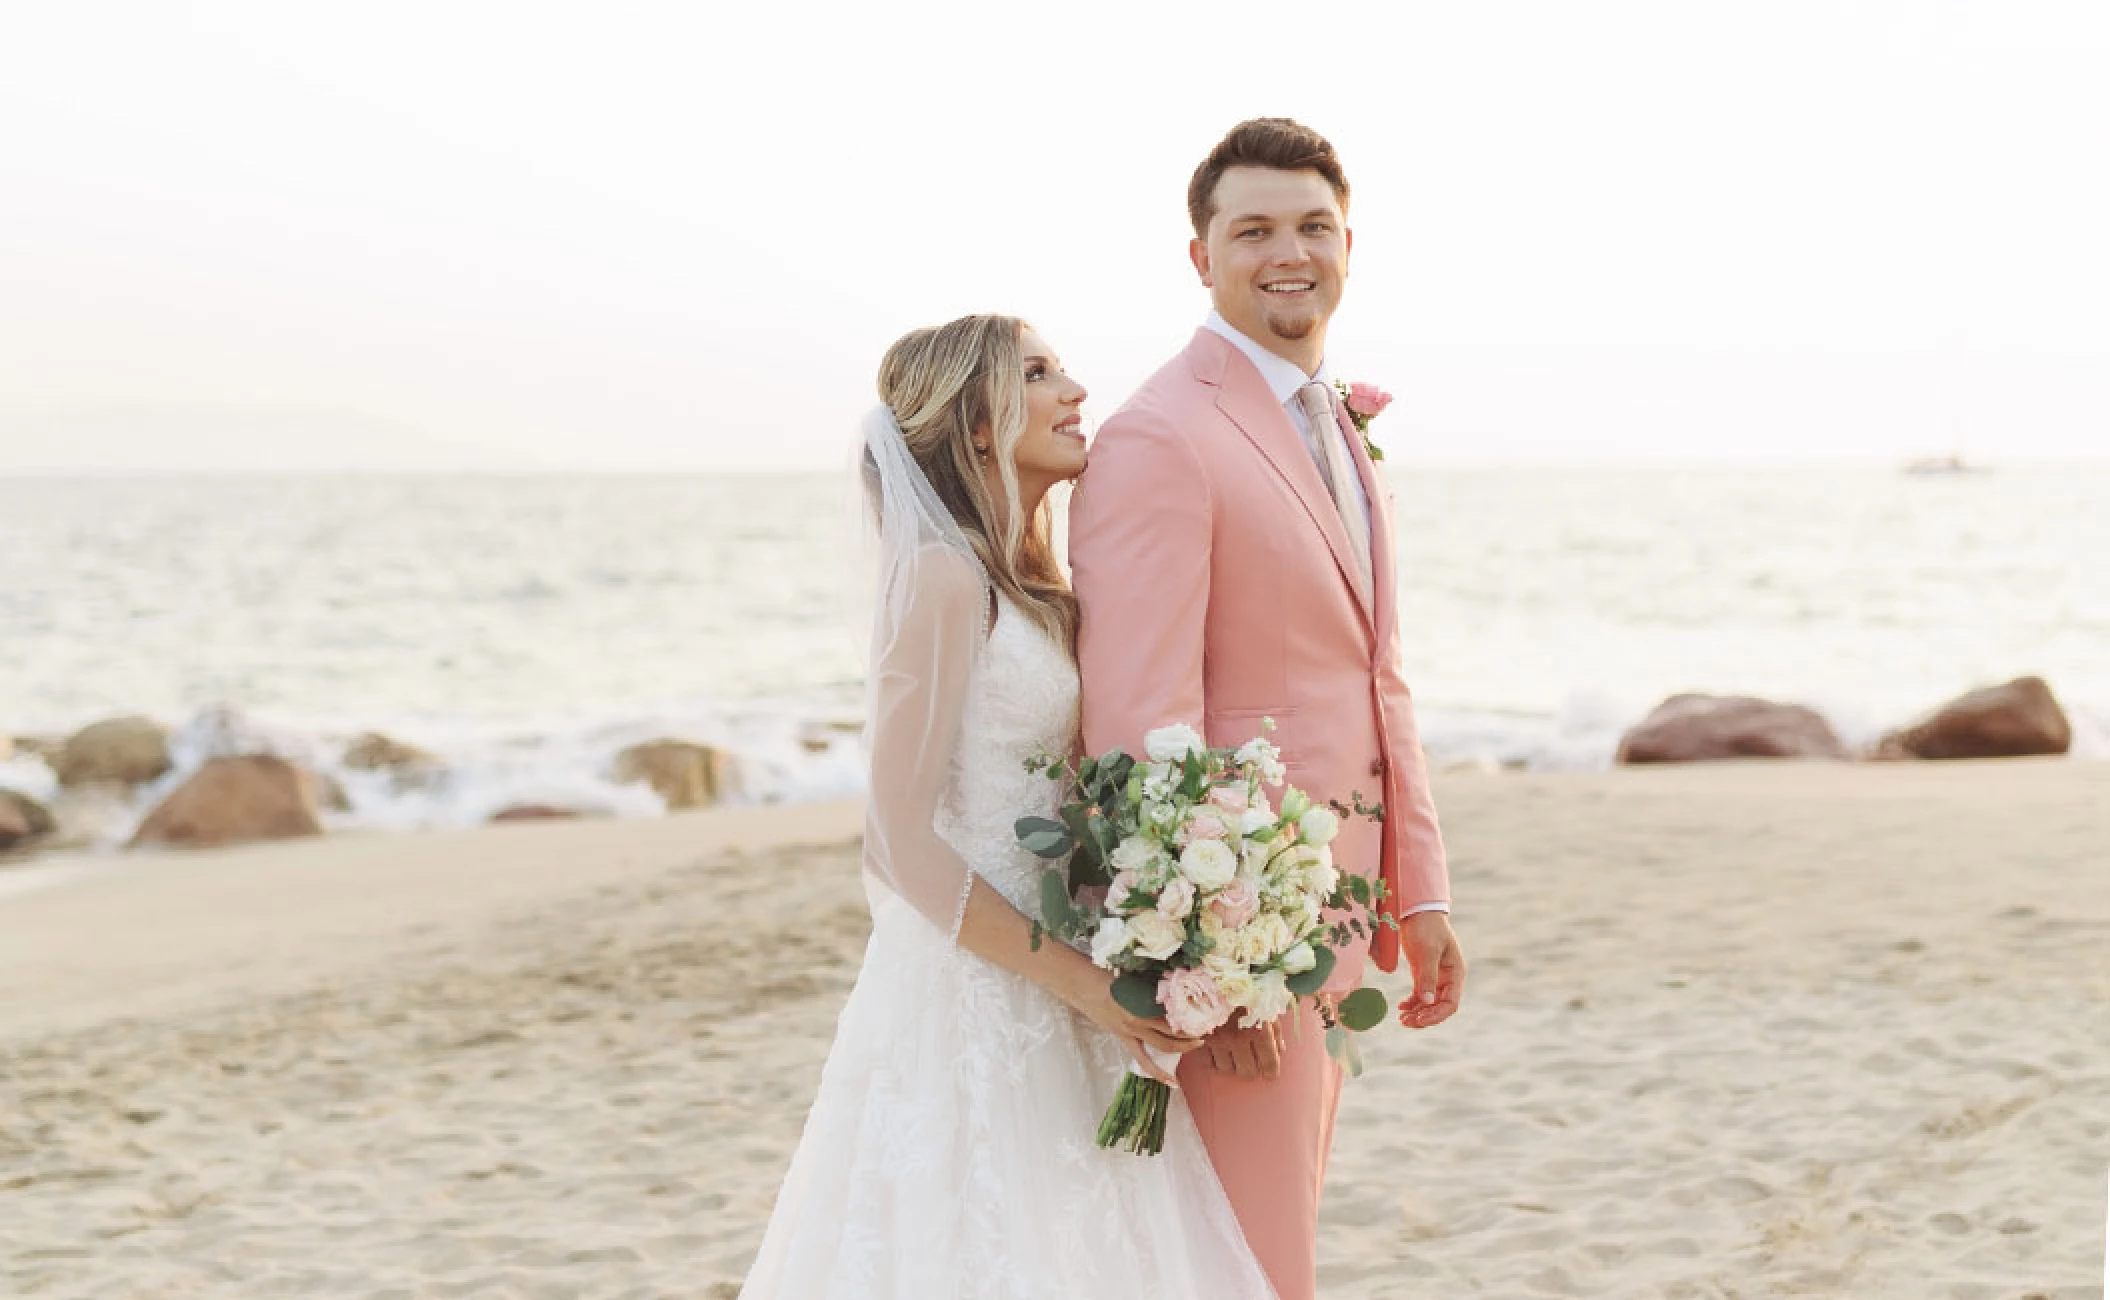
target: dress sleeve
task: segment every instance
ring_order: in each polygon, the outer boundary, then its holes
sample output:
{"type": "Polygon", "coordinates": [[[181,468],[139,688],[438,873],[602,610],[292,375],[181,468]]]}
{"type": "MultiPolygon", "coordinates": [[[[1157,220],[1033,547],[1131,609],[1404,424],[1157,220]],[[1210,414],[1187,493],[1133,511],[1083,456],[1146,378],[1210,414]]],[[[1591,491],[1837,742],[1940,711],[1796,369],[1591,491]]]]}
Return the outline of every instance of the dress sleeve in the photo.
{"type": "Polygon", "coordinates": [[[869,793],[863,861],[866,872],[879,884],[914,908],[951,939],[957,937],[974,875],[965,861],[936,831],[936,816],[950,784],[966,699],[988,616],[988,592],[978,571],[964,558],[935,549],[926,551],[900,613],[876,639],[868,684],[869,793]]]}

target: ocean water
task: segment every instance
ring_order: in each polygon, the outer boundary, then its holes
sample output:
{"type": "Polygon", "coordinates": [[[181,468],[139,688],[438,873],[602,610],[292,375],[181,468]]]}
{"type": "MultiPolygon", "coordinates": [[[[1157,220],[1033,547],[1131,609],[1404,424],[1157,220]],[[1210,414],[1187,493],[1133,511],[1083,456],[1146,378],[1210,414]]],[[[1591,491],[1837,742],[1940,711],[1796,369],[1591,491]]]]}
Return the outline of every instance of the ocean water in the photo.
{"type": "MultiPolygon", "coordinates": [[[[179,773],[213,752],[264,747],[332,770],[347,738],[373,728],[437,751],[450,763],[444,780],[410,789],[371,774],[341,773],[353,806],[339,824],[396,827],[473,824],[511,801],[554,801],[643,816],[660,810],[651,792],[609,782],[609,761],[625,743],[676,734],[737,752],[750,800],[799,800],[851,793],[860,786],[856,507],[847,474],[707,476],[0,479],[0,734],[62,733],[111,713],[146,713],[179,727],[179,773]]],[[[1434,470],[1392,469],[1399,502],[1403,638],[1427,747],[1436,762],[1568,768],[1608,764],[1620,733],[1667,693],[1690,689],[1767,695],[1817,706],[1850,741],[1864,741],[1967,688],[2033,671],[2047,677],[2078,724],[2080,753],[2110,755],[2110,471],[2016,470],[1921,478],[1883,470],[1434,470]]],[[[48,795],[49,769],[23,757],[0,763],[0,784],[48,795]]]]}

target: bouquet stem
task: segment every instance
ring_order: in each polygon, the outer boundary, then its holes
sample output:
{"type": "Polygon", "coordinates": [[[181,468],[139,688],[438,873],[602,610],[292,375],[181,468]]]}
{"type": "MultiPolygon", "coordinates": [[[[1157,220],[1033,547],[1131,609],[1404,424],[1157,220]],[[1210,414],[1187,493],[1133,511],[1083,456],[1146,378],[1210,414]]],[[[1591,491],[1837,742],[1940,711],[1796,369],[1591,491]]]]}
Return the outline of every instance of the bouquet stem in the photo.
{"type": "Polygon", "coordinates": [[[1097,1145],[1102,1148],[1121,1147],[1134,1154],[1155,1155],[1162,1152],[1171,1090],[1158,1080],[1131,1072],[1124,1075],[1115,1097],[1102,1119],[1097,1134],[1097,1145]]]}

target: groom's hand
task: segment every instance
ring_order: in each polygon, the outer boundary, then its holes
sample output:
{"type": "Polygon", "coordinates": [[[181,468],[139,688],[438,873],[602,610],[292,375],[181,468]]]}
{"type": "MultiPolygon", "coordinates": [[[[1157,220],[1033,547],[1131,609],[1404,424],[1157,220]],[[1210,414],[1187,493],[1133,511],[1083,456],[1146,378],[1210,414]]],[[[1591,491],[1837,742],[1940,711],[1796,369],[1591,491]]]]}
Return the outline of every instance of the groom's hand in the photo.
{"type": "Polygon", "coordinates": [[[1466,961],[1447,914],[1436,910],[1413,914],[1400,924],[1400,943],[1414,980],[1414,991],[1400,1007],[1399,1020],[1407,1028],[1428,1028],[1447,1020],[1459,1009],[1466,973],[1466,961]]]}
{"type": "Polygon", "coordinates": [[[1212,1068],[1221,1073],[1230,1073],[1247,1080],[1273,1079],[1281,1073],[1281,1046],[1275,1021],[1249,1029],[1227,1025],[1209,1034],[1204,1040],[1203,1050],[1207,1053],[1212,1068]]]}

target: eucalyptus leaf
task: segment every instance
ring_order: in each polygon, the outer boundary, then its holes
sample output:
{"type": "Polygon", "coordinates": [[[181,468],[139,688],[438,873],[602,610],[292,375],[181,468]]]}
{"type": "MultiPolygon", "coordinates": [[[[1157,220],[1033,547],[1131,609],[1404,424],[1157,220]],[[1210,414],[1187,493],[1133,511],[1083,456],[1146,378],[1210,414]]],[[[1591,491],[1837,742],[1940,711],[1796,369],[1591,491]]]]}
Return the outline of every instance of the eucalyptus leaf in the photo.
{"type": "Polygon", "coordinates": [[[1371,1030],[1384,1020],[1388,1009],[1387,999],[1379,989],[1366,986],[1356,990],[1341,1000],[1336,1012],[1341,1024],[1356,1032],[1371,1030]]]}
{"type": "Polygon", "coordinates": [[[1028,816],[1020,818],[1014,823],[1014,834],[1022,843],[1028,835],[1050,831],[1059,833],[1065,830],[1063,823],[1049,818],[1028,816]]]}
{"type": "Polygon", "coordinates": [[[1123,973],[1112,982],[1111,993],[1117,1003],[1131,1014],[1142,1019],[1153,1019],[1163,1016],[1163,1009],[1156,1000],[1156,981],[1147,976],[1135,973],[1123,973]]]}
{"type": "Polygon", "coordinates": [[[1080,918],[1079,914],[1071,900],[1065,878],[1061,872],[1051,870],[1042,873],[1040,885],[1042,916],[1048,927],[1060,933],[1076,927],[1080,918]]]}
{"type": "Polygon", "coordinates": [[[1292,994],[1301,997],[1317,993],[1334,970],[1337,958],[1330,947],[1319,946],[1314,949],[1316,963],[1310,970],[1286,977],[1286,985],[1292,994]]]}
{"type": "Polygon", "coordinates": [[[1326,1030],[1325,1046],[1328,1053],[1343,1069],[1350,1078],[1359,1078],[1363,1070],[1361,1055],[1353,1034],[1337,1025],[1326,1030]]]}
{"type": "Polygon", "coordinates": [[[1066,831],[1057,830],[1053,831],[1037,831],[1020,838],[1021,846],[1027,851],[1043,859],[1054,860],[1067,856],[1075,846],[1066,831]]]}

